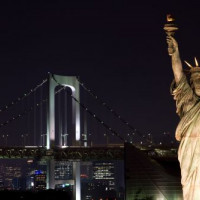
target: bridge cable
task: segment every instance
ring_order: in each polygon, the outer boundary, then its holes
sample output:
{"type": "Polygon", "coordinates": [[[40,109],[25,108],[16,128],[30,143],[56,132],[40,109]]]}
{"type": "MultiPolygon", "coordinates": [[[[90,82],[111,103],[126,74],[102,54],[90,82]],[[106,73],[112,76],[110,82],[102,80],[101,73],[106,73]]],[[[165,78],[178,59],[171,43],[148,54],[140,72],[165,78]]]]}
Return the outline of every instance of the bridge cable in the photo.
{"type": "Polygon", "coordinates": [[[78,100],[72,95],[70,96],[78,103],[79,103],[80,106],[88,112],[86,113],[88,113],[92,116],[100,123],[108,130],[111,132],[123,141],[126,142],[126,140],[122,137],[121,137],[119,133],[118,133],[110,127],[103,121],[94,113],[91,111],[78,100]]]}
{"type": "Polygon", "coordinates": [[[131,125],[124,119],[113,109],[109,106],[102,100],[89,89],[86,87],[84,83],[80,81],[79,77],[77,77],[77,79],[82,87],[98,102],[108,110],[116,117],[127,126],[133,131],[139,135],[141,138],[143,134],[144,136],[144,134],[139,131],[131,125]]]}
{"type": "Polygon", "coordinates": [[[47,79],[46,79],[42,81],[43,82],[39,84],[34,88],[29,91],[30,92],[24,93],[24,94],[13,101],[5,106],[4,105],[1,109],[0,107],[0,113],[7,110],[12,106],[18,103],[27,97],[34,92],[45,83],[47,82],[47,79]]]}
{"type": "MultiPolygon", "coordinates": [[[[0,127],[1,129],[4,125],[5,126],[18,119],[25,116],[34,110],[34,107],[30,107],[29,109],[25,109],[24,111],[19,114],[16,115],[12,117],[8,120],[1,123],[0,122],[0,127]]],[[[37,108],[43,104],[47,102],[48,99],[43,99],[41,102],[36,104],[36,108],[37,108]]],[[[54,93],[57,94],[63,90],[65,88],[63,88],[59,89],[59,90],[54,93]]]]}

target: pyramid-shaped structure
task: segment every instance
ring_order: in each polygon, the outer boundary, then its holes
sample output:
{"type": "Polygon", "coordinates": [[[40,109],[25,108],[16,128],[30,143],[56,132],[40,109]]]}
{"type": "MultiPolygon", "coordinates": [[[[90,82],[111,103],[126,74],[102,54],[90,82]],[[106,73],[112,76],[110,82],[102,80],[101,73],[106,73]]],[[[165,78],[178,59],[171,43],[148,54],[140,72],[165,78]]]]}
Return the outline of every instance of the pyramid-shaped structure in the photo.
{"type": "Polygon", "coordinates": [[[166,172],[162,166],[143,152],[130,144],[126,143],[125,146],[125,178],[126,196],[126,200],[183,200],[182,194],[182,190],[180,177],[174,176],[166,172]]]}

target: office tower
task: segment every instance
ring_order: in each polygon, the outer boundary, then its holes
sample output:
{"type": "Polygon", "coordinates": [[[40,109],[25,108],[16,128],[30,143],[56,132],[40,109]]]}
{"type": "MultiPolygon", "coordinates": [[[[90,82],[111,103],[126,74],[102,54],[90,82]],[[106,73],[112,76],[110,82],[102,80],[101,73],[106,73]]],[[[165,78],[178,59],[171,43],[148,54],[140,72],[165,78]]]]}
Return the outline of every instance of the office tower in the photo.
{"type": "Polygon", "coordinates": [[[40,170],[36,170],[35,172],[34,181],[34,189],[37,190],[45,190],[46,188],[46,173],[44,173],[44,172],[40,170]]]}
{"type": "Polygon", "coordinates": [[[82,180],[83,178],[82,187],[83,185],[82,190],[84,190],[83,195],[83,200],[96,199],[117,198],[116,187],[115,168],[115,163],[112,161],[94,161],[91,166],[92,174],[92,179],[86,179],[86,176],[85,179],[83,175],[82,180]]]}
{"type": "Polygon", "coordinates": [[[55,164],[55,180],[70,180],[72,179],[73,167],[72,162],[62,161],[57,161],[55,164]]]}

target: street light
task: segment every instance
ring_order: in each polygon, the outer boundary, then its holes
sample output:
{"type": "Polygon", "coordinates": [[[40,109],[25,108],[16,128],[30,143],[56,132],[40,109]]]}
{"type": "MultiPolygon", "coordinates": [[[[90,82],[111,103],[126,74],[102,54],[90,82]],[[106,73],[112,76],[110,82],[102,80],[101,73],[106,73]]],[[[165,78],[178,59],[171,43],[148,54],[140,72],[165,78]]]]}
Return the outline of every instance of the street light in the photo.
{"type": "Polygon", "coordinates": [[[28,137],[28,134],[21,134],[22,144],[22,146],[25,146],[26,144],[26,137],[28,137]]]}
{"type": "Polygon", "coordinates": [[[48,134],[41,134],[41,145],[42,147],[45,146],[46,139],[46,135],[48,134]]]}
{"type": "Polygon", "coordinates": [[[63,140],[63,146],[67,146],[67,138],[68,134],[62,134],[63,140]]]}
{"type": "Polygon", "coordinates": [[[5,144],[3,145],[7,146],[8,138],[9,135],[8,134],[4,134],[3,133],[2,138],[5,139],[5,144]]]}
{"type": "Polygon", "coordinates": [[[25,135],[21,134],[22,144],[22,146],[25,146],[24,136],[25,135]]]}
{"type": "Polygon", "coordinates": [[[152,134],[150,132],[148,135],[148,139],[151,144],[152,144],[152,134]]]}

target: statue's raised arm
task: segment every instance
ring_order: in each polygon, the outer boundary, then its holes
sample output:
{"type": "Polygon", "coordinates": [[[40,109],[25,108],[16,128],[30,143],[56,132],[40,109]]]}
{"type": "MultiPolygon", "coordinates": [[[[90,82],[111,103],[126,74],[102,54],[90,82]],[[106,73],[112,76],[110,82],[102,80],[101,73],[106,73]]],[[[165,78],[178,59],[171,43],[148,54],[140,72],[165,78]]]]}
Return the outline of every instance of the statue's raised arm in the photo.
{"type": "Polygon", "coordinates": [[[177,83],[179,82],[183,74],[182,64],[181,61],[178,46],[178,44],[174,37],[175,31],[179,30],[178,29],[178,28],[174,22],[175,21],[171,14],[168,14],[167,17],[167,22],[164,26],[164,29],[167,35],[168,50],[168,54],[171,56],[172,62],[172,67],[174,75],[175,81],[177,83]]]}
{"type": "Polygon", "coordinates": [[[167,36],[168,49],[168,53],[171,57],[172,63],[172,67],[174,75],[175,81],[177,83],[179,82],[183,74],[182,62],[181,61],[179,51],[178,44],[174,37],[170,36],[167,36]]]}

